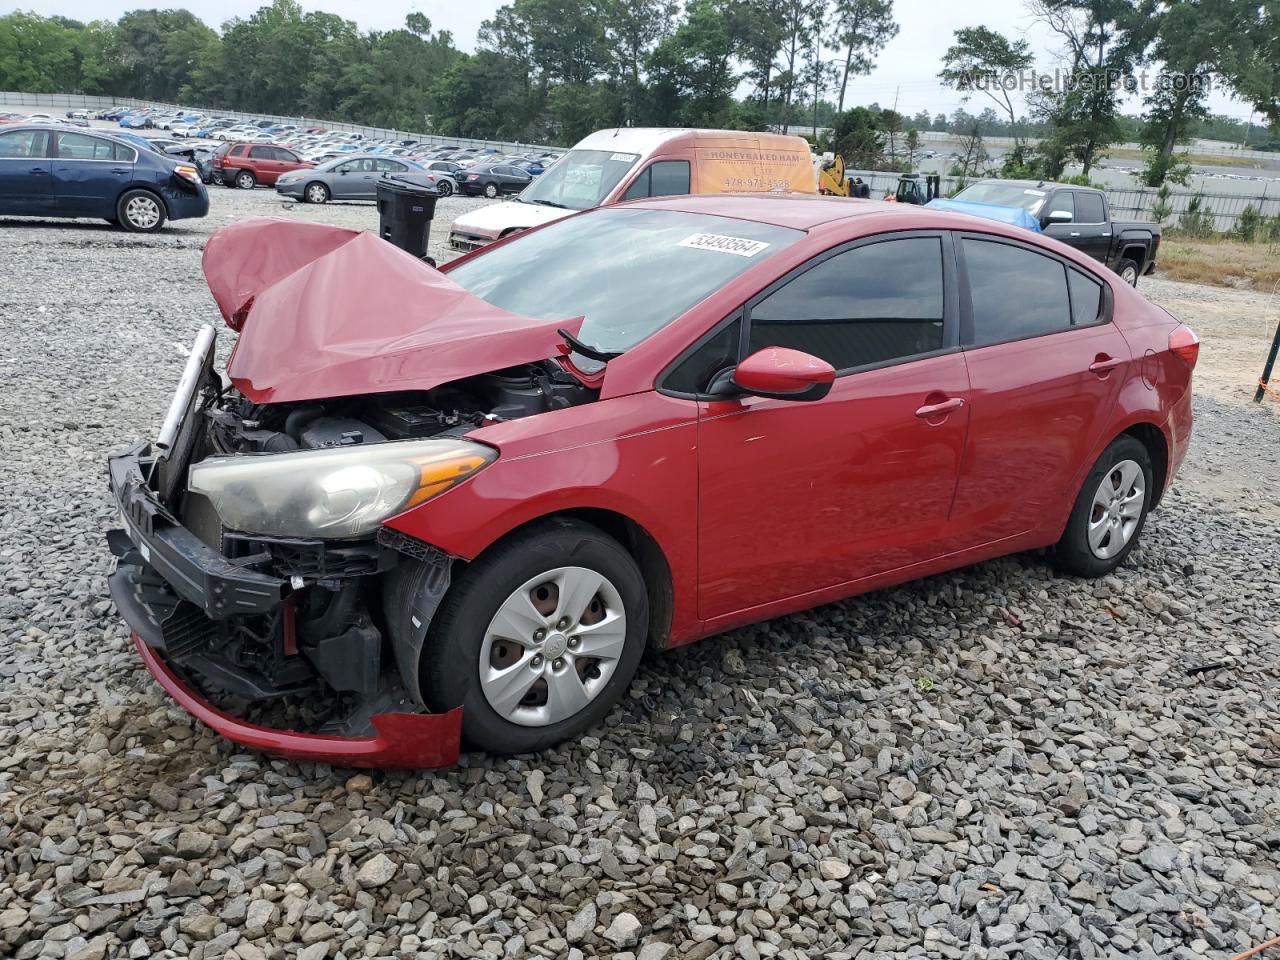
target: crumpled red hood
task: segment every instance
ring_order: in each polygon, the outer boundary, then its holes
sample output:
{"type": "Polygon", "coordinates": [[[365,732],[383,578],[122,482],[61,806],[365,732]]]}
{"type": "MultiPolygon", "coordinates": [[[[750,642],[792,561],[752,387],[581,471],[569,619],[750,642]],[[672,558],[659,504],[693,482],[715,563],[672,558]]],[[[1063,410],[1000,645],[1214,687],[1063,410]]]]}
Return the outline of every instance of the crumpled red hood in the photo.
{"type": "Polygon", "coordinates": [[[236,388],[253,403],[286,402],[404,390],[424,390],[470,376],[560,355],[559,327],[576,334],[582,320],[548,321],[516,315],[492,305],[449,280],[447,276],[371,233],[276,218],[255,218],[216,230],[205,247],[202,264],[212,295],[228,325],[241,332],[226,369],[236,388]]]}

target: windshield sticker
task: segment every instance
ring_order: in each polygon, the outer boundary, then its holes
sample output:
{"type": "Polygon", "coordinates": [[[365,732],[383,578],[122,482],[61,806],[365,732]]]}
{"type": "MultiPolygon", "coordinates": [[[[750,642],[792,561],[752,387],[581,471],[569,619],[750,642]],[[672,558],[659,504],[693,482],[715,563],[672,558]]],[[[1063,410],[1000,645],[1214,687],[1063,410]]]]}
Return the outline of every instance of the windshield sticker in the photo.
{"type": "Polygon", "coordinates": [[[610,156],[610,161],[625,162],[629,163],[635,161],[639,155],[623,153],[615,153],[610,156]]]}
{"type": "Polygon", "coordinates": [[[765,242],[715,234],[696,233],[678,242],[679,246],[722,252],[744,257],[753,257],[771,245],[765,242]]]}

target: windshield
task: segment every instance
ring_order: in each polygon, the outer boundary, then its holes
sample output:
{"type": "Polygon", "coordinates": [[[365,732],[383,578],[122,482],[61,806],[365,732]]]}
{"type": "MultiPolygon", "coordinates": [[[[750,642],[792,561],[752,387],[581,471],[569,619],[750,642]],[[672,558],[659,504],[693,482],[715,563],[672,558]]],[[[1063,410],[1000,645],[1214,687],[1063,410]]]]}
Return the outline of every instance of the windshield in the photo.
{"type": "MultiPolygon", "coordinates": [[[[743,220],[673,211],[606,207],[584,215],[563,220],[477,255],[447,272],[450,279],[494,305],[516,313],[552,321],[585,317],[577,336],[583,343],[605,352],[622,352],[641,342],[750,267],[802,238],[802,231],[743,220]]],[[[601,363],[574,355],[575,364],[588,373],[600,368],[601,363]]]]}
{"type": "Polygon", "coordinates": [[[603,150],[571,150],[550,167],[519,196],[522,202],[538,203],[578,210],[588,209],[599,205],[639,159],[639,155],[632,153],[620,153],[603,150]]]}
{"type": "Polygon", "coordinates": [[[981,183],[970,186],[950,199],[996,205],[1020,207],[1033,215],[1037,214],[1045,199],[1047,191],[1015,184],[987,183],[981,183]]]}

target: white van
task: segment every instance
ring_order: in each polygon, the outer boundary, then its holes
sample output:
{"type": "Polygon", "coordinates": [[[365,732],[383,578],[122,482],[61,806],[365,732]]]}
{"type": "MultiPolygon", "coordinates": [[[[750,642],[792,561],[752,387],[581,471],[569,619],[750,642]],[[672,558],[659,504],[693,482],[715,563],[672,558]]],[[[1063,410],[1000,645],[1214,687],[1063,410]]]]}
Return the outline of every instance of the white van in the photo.
{"type": "Polygon", "coordinates": [[[742,131],[665,128],[618,128],[598,131],[585,138],[553,164],[514,200],[488,205],[453,222],[449,243],[456,249],[471,250],[497,240],[511,233],[558,219],[580,210],[650,196],[739,192],[794,191],[816,193],[810,145],[801,137],[742,131]]]}

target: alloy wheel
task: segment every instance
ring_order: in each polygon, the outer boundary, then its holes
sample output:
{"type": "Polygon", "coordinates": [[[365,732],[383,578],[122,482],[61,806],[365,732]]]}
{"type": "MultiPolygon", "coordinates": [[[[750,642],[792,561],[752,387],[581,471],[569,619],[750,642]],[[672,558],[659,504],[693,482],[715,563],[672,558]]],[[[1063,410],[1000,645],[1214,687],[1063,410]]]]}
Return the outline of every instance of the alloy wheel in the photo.
{"type": "Polygon", "coordinates": [[[1127,459],[1115,464],[1103,478],[1094,496],[1087,525],[1087,537],[1091,552],[1101,560],[1111,559],[1121,552],[1132,538],[1142,518],[1145,501],[1145,477],[1141,466],[1133,460],[1127,459]]]}
{"type": "Polygon", "coordinates": [[[540,727],[559,723],[581,712],[605,689],[626,646],[627,622],[621,595],[613,583],[593,569],[571,566],[552,569],[525,582],[500,605],[485,633],[479,655],[480,686],[487,702],[505,720],[523,726],[540,727]]]}
{"type": "Polygon", "coordinates": [[[147,196],[135,196],[129,199],[125,207],[125,215],[133,226],[140,230],[146,230],[154,227],[160,219],[161,213],[158,202],[154,198],[147,196]]]}

